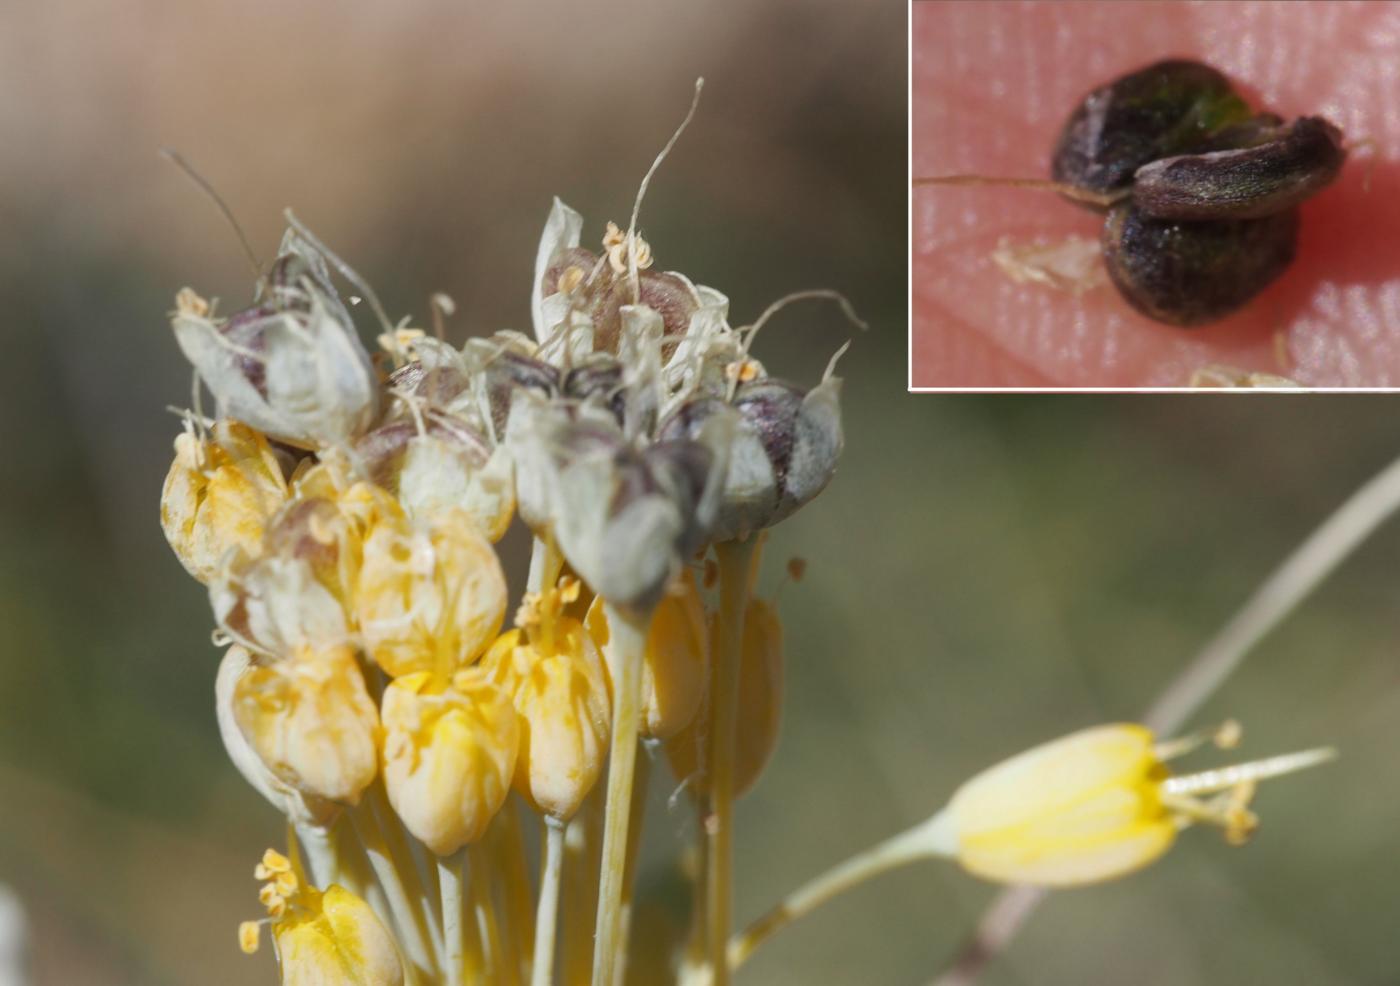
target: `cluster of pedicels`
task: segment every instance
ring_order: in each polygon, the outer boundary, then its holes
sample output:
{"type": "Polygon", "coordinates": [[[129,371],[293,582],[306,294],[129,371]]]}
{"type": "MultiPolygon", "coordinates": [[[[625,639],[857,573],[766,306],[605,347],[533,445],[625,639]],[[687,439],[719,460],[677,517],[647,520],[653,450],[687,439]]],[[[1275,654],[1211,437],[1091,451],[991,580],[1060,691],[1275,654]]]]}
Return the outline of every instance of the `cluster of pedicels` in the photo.
{"type": "MultiPolygon", "coordinates": [[[[654,271],[647,242],[610,224],[598,253],[580,246],[582,217],[556,199],[539,246],[531,302],[534,337],[508,330],[455,347],[419,329],[388,322],[370,288],[294,219],[250,306],[226,317],[189,288],[178,293],[172,329],[198,380],[161,498],[165,536],[190,574],[206,585],[224,654],[216,685],[221,734],[239,771],[292,822],[311,869],[270,851],[257,869],[286,982],[457,982],[472,958],[455,953],[435,922],[414,911],[412,876],[393,872],[395,839],[411,834],[408,858],[449,857],[483,839],[513,791],[545,819],[566,824],[601,778],[622,708],[628,737],[667,741],[678,775],[704,791],[707,731],[699,722],[705,702],[711,625],[694,571],[711,544],[752,540],[818,494],[831,479],[842,444],[837,380],[830,371],[810,390],[773,378],[748,352],[758,326],[731,327],[726,297],[677,273],[654,271]],[[504,633],[510,591],[494,546],[517,514],[536,536],[528,590],[504,633]],[[349,279],[380,319],[379,354],[369,356],[331,272],[349,279]],[[344,822],[366,850],[357,857],[344,848],[344,822]],[[215,398],[212,418],[199,411],[200,382],[215,398]],[[615,645],[639,627],[639,654],[615,645]]],[[[741,790],[758,774],[776,735],[781,628],[767,603],[753,598],[743,650],[754,657],[739,686],[766,709],[738,733],[741,790]]],[[[257,924],[239,931],[246,950],[257,947],[257,924]]]]}

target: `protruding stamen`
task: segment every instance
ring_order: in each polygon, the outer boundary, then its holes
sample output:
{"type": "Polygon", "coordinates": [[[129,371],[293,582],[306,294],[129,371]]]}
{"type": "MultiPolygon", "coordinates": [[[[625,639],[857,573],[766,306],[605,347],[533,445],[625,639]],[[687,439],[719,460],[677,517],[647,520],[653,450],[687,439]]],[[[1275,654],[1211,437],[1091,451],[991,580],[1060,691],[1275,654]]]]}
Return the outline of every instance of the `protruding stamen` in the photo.
{"type": "Polygon", "coordinates": [[[1334,759],[1337,755],[1335,748],[1325,747],[1271,757],[1257,761],[1170,778],[1162,782],[1162,790],[1165,795],[1196,796],[1224,791],[1241,785],[1296,772],[1334,759]]]}

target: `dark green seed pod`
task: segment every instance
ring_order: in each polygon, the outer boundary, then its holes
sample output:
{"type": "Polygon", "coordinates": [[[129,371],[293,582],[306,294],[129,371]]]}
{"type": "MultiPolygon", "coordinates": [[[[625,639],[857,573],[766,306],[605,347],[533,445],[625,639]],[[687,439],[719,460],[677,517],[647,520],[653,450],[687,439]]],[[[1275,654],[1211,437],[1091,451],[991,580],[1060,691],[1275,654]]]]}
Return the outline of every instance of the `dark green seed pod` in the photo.
{"type": "Polygon", "coordinates": [[[1341,131],[1319,117],[1300,118],[1272,139],[1257,146],[1163,159],[1146,164],[1136,172],[1132,187],[1133,203],[1143,212],[1154,217],[1173,219],[1243,219],[1267,216],[1295,205],[1335,180],[1345,159],[1341,131]]]}
{"type": "Polygon", "coordinates": [[[1169,59],[1125,76],[1089,93],[1066,122],[1053,155],[1052,178],[1093,192],[1111,192],[1128,187],[1139,167],[1159,159],[1209,149],[1213,140],[1228,130],[1246,124],[1253,114],[1222,74],[1198,62],[1169,59]]]}
{"type": "Polygon", "coordinates": [[[1123,297],[1146,316],[1172,325],[1191,327],[1217,320],[1245,304],[1282,273],[1293,258],[1298,226],[1296,207],[1263,218],[1199,222],[1153,219],[1128,202],[1112,208],[1102,234],[1103,255],[1111,278],[1123,297]]]}

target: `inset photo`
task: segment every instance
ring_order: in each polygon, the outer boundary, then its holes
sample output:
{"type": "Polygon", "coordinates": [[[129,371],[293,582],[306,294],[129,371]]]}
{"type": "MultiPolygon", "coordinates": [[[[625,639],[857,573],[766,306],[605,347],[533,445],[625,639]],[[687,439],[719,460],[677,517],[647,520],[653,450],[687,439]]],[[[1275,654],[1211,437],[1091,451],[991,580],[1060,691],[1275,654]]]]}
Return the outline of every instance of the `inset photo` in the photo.
{"type": "Polygon", "coordinates": [[[1391,104],[1400,76],[1400,4],[1270,3],[914,2],[911,32],[911,388],[1390,388],[1400,384],[1400,124],[1391,104]]]}

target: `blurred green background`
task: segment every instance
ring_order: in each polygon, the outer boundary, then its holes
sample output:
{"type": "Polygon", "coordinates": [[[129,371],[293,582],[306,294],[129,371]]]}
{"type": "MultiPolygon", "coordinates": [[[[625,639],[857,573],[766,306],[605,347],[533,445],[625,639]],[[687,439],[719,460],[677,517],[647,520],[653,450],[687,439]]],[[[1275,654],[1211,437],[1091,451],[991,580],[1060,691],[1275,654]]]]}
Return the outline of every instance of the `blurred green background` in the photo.
{"type": "MultiPolygon", "coordinates": [[[[235,924],[258,914],[251,865],[282,827],[227,763],[214,726],[208,604],[161,539],[156,504],[188,378],[163,317],[183,284],[240,305],[252,282],[232,236],[191,186],[155,154],[162,144],[181,149],[227,197],[265,259],[273,253],[287,205],[375,283],[391,311],[422,314],[436,289],[458,300],[453,336],[524,326],[537,233],[555,193],[586,214],[588,239],[627,214],[639,179],[685,110],[695,75],[708,77],[700,114],[654,182],[642,220],[659,262],[729,293],[739,323],[787,291],[824,285],[845,291],[873,326],[845,359],[848,451],[831,490],[775,533],[769,549],[768,592],[790,554],[810,559],[807,579],[781,589],[790,682],[783,739],[763,784],[740,805],[738,914],[748,919],[816,870],[933,812],[962,778],[1009,753],[1087,724],[1135,715],[1292,545],[1352,488],[1400,451],[1394,398],[913,397],[906,395],[906,15],[901,5],[800,2],[463,8],[455,4],[71,3],[0,8],[0,196],[5,481],[0,486],[0,880],[21,896],[30,924],[34,983],[47,986],[273,983],[271,957],[237,954],[235,924]]],[[[1400,952],[1393,930],[1393,840],[1400,818],[1390,754],[1400,736],[1396,662],[1399,533],[1378,536],[1261,648],[1202,718],[1242,718],[1249,755],[1335,742],[1345,754],[1336,765],[1263,790],[1264,830],[1246,851],[1227,850],[1211,832],[1190,832],[1163,864],[1119,884],[1055,897],[986,978],[987,983],[1379,983],[1392,981],[1400,952]]],[[[748,983],[924,983],[947,958],[993,890],[932,863],[859,890],[774,940],[743,975],[748,983]]],[[[811,383],[847,332],[836,313],[814,306],[790,310],[761,336],[759,356],[778,374],[811,383]]],[[[657,781],[651,834],[661,848],[691,820],[663,814],[668,783],[657,781]]],[[[506,543],[517,580],[523,563],[518,537],[506,543]]]]}

